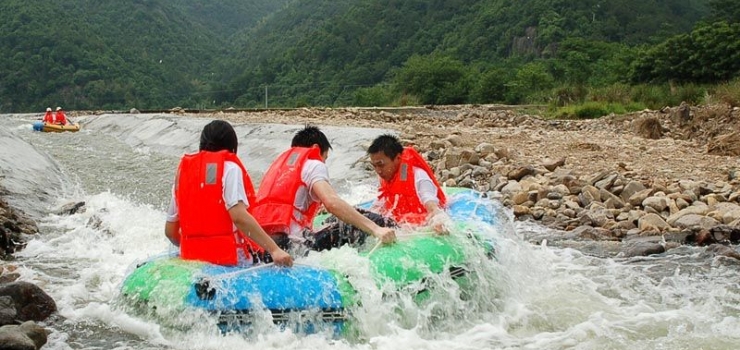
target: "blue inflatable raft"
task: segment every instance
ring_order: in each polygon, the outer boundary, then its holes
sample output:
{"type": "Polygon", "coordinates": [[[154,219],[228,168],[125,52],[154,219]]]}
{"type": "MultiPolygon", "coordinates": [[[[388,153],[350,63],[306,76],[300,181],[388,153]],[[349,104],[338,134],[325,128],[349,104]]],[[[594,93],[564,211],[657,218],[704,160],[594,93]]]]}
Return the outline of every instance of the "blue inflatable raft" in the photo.
{"type": "MultiPolygon", "coordinates": [[[[274,323],[297,331],[310,333],[328,328],[339,336],[348,331],[352,318],[350,310],[358,304],[356,291],[345,276],[332,266],[315,267],[298,264],[291,268],[282,268],[271,265],[261,265],[249,267],[225,267],[197,261],[186,261],[170,254],[153,258],[137,266],[123,282],[122,293],[126,302],[146,308],[157,307],[157,303],[166,303],[169,308],[182,309],[189,308],[201,310],[218,317],[218,325],[225,332],[243,330],[255,321],[254,314],[269,312],[274,323]]],[[[428,274],[448,272],[454,278],[465,276],[467,258],[464,246],[474,239],[478,247],[489,254],[494,250],[490,240],[475,236],[476,225],[495,225],[497,218],[497,207],[478,192],[459,188],[447,188],[449,213],[455,224],[469,234],[441,236],[429,234],[420,234],[387,246],[361,248],[360,255],[369,258],[378,286],[389,283],[399,288],[424,281],[428,274]],[[404,259],[405,264],[398,264],[399,259],[404,259]]]]}

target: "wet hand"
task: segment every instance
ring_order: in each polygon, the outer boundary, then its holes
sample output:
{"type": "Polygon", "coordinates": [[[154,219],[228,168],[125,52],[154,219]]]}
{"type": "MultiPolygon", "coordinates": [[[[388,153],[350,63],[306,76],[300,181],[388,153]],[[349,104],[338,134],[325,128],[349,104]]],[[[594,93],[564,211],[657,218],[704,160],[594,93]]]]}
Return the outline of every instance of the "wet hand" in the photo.
{"type": "Polygon", "coordinates": [[[428,223],[437,234],[442,235],[449,235],[449,228],[452,224],[451,218],[444,211],[439,211],[431,216],[428,220],[428,223]]]}
{"type": "Polygon", "coordinates": [[[375,237],[379,239],[382,243],[386,244],[394,242],[396,239],[395,231],[393,229],[381,227],[380,229],[375,232],[375,237]]]}
{"type": "Polygon", "coordinates": [[[286,252],[279,248],[270,253],[271,257],[272,256],[273,261],[276,265],[281,266],[291,267],[293,264],[293,260],[291,256],[286,252]]]}

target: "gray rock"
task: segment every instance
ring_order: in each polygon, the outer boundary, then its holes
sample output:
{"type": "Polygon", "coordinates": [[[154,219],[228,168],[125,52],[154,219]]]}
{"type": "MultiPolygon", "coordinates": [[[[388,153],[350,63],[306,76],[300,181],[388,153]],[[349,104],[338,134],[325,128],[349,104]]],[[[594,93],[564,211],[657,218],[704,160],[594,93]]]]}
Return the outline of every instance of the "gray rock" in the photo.
{"type": "Polygon", "coordinates": [[[670,227],[660,216],[656,214],[651,213],[643,216],[638,220],[638,228],[642,231],[658,231],[660,232],[668,230],[670,227]]]}
{"type": "Polygon", "coordinates": [[[550,171],[553,171],[559,167],[564,165],[565,163],[565,158],[561,158],[556,160],[548,159],[542,164],[544,168],[550,171]]]}
{"type": "Polygon", "coordinates": [[[40,288],[32,283],[19,281],[6,284],[0,286],[0,297],[6,296],[12,299],[16,314],[16,320],[23,321],[42,321],[49,317],[52,313],[56,311],[56,305],[53,299],[40,288]]]}
{"type": "Polygon", "coordinates": [[[609,208],[613,208],[620,209],[624,207],[625,205],[621,198],[604,189],[600,189],[600,198],[605,204],[609,208]]]}
{"type": "Polygon", "coordinates": [[[674,226],[681,228],[692,228],[696,227],[709,229],[720,224],[718,221],[710,217],[694,214],[689,214],[681,217],[675,221],[674,226]]]}
{"type": "Polygon", "coordinates": [[[626,257],[647,256],[656,254],[660,254],[665,252],[665,248],[662,244],[656,243],[643,242],[641,243],[637,243],[628,247],[623,252],[626,257]]]}
{"type": "Polygon", "coordinates": [[[648,207],[653,209],[657,212],[661,212],[668,207],[668,203],[667,198],[662,196],[660,197],[656,196],[652,196],[645,199],[641,203],[643,207],[648,208],[648,207]]]}
{"type": "Polygon", "coordinates": [[[518,182],[510,179],[500,191],[504,194],[509,194],[518,192],[522,190],[521,186],[518,182]]]}
{"type": "Polygon", "coordinates": [[[634,194],[638,192],[643,191],[646,189],[644,185],[640,182],[636,181],[631,181],[625,186],[620,195],[620,196],[623,200],[628,201],[630,197],[634,194]]]}
{"type": "Polygon", "coordinates": [[[485,158],[487,155],[492,154],[495,152],[495,148],[493,144],[487,143],[479,143],[475,148],[475,150],[480,156],[485,158]]]}
{"type": "MultiPolygon", "coordinates": [[[[677,220],[684,216],[694,214],[694,215],[705,216],[708,212],[708,206],[701,204],[693,205],[681,210],[677,213],[672,215],[667,219],[667,223],[672,226],[675,226],[677,220]]],[[[701,203],[700,201],[696,203],[701,203]]]]}
{"type": "Polygon", "coordinates": [[[569,239],[578,240],[584,240],[607,241],[611,241],[616,239],[609,230],[602,228],[598,228],[587,225],[582,225],[567,233],[566,232],[565,238],[569,239]]]}
{"type": "Polygon", "coordinates": [[[17,317],[17,313],[13,299],[9,296],[0,296],[0,325],[14,324],[17,317]]]}
{"type": "Polygon", "coordinates": [[[599,189],[591,185],[583,186],[581,193],[579,195],[579,200],[581,204],[585,207],[589,206],[593,202],[599,202],[601,199],[599,189]]]}
{"type": "Polygon", "coordinates": [[[476,178],[486,177],[490,175],[490,171],[486,168],[482,166],[475,166],[472,171],[472,176],[476,178]]]}
{"type": "Polygon", "coordinates": [[[635,193],[635,194],[629,197],[628,202],[633,206],[638,206],[642,204],[645,199],[649,197],[652,193],[654,189],[646,189],[635,193]]]}
{"type": "Polygon", "coordinates": [[[595,182],[594,185],[596,188],[609,190],[613,185],[619,176],[619,175],[620,174],[615,172],[608,175],[604,178],[600,180],[595,182]]]}
{"type": "Polygon", "coordinates": [[[507,176],[510,180],[511,179],[519,181],[524,177],[528,175],[532,175],[536,173],[536,171],[534,167],[530,165],[526,165],[528,166],[523,166],[513,170],[508,173],[507,176]]]}
{"type": "Polygon", "coordinates": [[[678,126],[682,126],[687,123],[691,121],[691,116],[690,112],[691,112],[689,105],[685,102],[681,102],[680,106],[671,112],[670,120],[678,126]]]}
{"type": "Polygon", "coordinates": [[[714,253],[719,256],[723,256],[732,258],[740,260],[740,253],[739,253],[735,250],[729,247],[723,245],[717,244],[713,244],[707,248],[707,250],[714,253]]]}
{"type": "Polygon", "coordinates": [[[465,149],[460,152],[460,160],[461,164],[468,164],[477,165],[480,159],[478,155],[475,151],[467,149],[465,149]]]}
{"type": "Polygon", "coordinates": [[[78,212],[83,213],[85,204],[84,200],[79,202],[75,202],[67,203],[63,205],[59,208],[51,212],[57,215],[72,215],[78,212]]]}
{"type": "Polygon", "coordinates": [[[458,147],[463,145],[462,137],[459,135],[453,134],[444,139],[449,142],[454,146],[458,147]]]}
{"type": "Polygon", "coordinates": [[[676,198],[675,202],[678,209],[681,210],[686,208],[690,205],[684,198],[680,197],[678,198],[676,198]]]}
{"type": "Polygon", "coordinates": [[[18,325],[7,325],[0,327],[0,349],[9,350],[37,350],[42,348],[47,343],[47,331],[32,321],[28,321],[18,325]]]}

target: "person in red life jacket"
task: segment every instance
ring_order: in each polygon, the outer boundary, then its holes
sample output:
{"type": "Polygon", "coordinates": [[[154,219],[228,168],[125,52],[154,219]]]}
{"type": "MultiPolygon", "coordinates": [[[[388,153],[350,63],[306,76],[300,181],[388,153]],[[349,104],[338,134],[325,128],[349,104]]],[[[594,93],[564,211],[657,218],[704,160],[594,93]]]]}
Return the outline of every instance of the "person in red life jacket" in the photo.
{"type": "Polygon", "coordinates": [[[54,113],[53,113],[51,108],[47,108],[46,111],[46,112],[43,118],[43,123],[53,124],[54,122],[54,113]]]}
{"type": "Polygon", "coordinates": [[[330,183],[326,162],[331,146],[325,134],[314,126],[307,126],[294,135],[290,148],[279,156],[272,164],[264,176],[257,194],[257,202],[252,212],[256,219],[271,236],[285,248],[295,248],[306,247],[313,250],[324,250],[347,244],[363,244],[368,233],[384,243],[395,242],[395,231],[390,227],[381,227],[393,225],[377,214],[369,213],[370,218],[365,216],[338,196],[330,183]],[[317,232],[312,231],[313,221],[319,208],[323,204],[327,211],[343,222],[328,226],[317,232]]]}
{"type": "Polygon", "coordinates": [[[252,251],[263,249],[271,254],[275,263],[284,266],[291,266],[293,261],[290,255],[280,248],[265,232],[249,212],[250,204],[254,202],[254,190],[250,177],[236,154],[238,141],[233,127],[227,122],[215,119],[204,127],[200,137],[199,153],[187,154],[182,157],[177,174],[165,226],[165,235],[175,245],[180,247],[180,258],[191,260],[199,260],[222,265],[245,265],[255,261],[252,251]]]}
{"type": "Polygon", "coordinates": [[[418,225],[429,224],[440,234],[448,233],[448,227],[451,222],[449,217],[444,211],[446,200],[445,194],[436,179],[434,173],[420,154],[414,149],[410,147],[403,147],[396,136],[385,134],[377,137],[368,148],[368,152],[372,166],[380,178],[379,197],[374,206],[384,214],[389,215],[398,222],[418,225]]]}
{"type": "Polygon", "coordinates": [[[65,114],[61,107],[57,107],[56,110],[55,118],[54,123],[64,125],[68,124],[67,123],[67,119],[65,114]]]}

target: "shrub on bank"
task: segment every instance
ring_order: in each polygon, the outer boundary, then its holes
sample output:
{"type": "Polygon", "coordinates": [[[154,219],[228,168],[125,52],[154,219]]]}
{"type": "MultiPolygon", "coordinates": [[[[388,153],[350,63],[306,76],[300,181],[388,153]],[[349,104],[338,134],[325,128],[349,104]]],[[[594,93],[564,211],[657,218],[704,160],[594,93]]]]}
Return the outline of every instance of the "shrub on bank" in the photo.
{"type": "Polygon", "coordinates": [[[714,93],[714,100],[719,102],[728,104],[733,107],[737,107],[740,106],[740,79],[736,79],[732,81],[718,86],[717,86],[714,93]]]}
{"type": "Polygon", "coordinates": [[[548,112],[548,117],[559,119],[591,119],[598,118],[612,114],[624,114],[645,109],[645,106],[639,103],[632,102],[630,103],[609,103],[593,101],[589,101],[581,104],[565,106],[558,108],[551,108],[548,112]]]}

